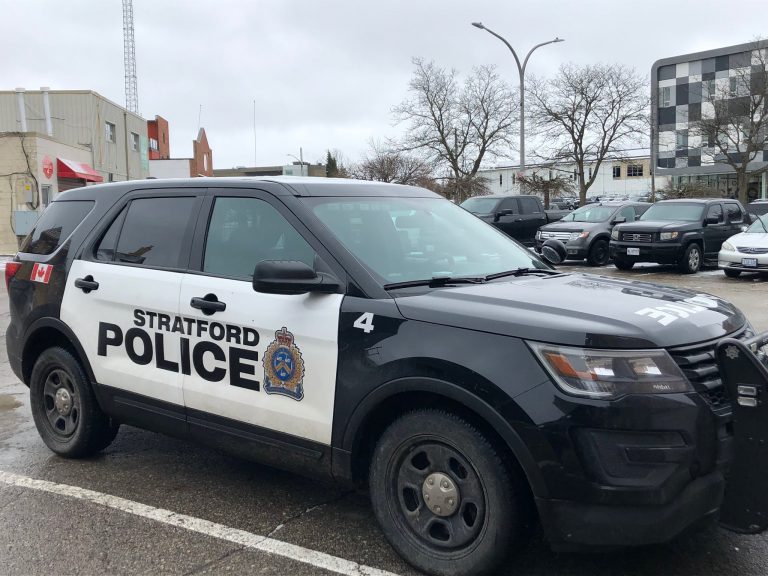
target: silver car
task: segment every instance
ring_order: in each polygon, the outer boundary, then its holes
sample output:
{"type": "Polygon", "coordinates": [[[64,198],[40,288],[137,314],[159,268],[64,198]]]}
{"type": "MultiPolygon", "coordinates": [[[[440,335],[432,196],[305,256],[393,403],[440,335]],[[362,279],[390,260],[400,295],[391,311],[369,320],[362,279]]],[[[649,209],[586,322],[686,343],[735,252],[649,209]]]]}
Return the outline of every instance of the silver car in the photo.
{"type": "Polygon", "coordinates": [[[718,256],[718,265],[728,277],[737,277],[743,272],[768,272],[768,213],[756,218],[746,231],[733,236],[723,243],[718,256]]]}

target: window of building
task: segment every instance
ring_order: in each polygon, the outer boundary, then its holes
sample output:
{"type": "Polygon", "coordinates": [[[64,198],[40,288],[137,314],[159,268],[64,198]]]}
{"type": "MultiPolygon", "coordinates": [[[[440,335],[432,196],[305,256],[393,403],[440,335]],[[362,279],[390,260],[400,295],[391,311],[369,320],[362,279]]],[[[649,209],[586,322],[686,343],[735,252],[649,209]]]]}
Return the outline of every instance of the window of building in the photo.
{"type": "MultiPolygon", "coordinates": [[[[184,268],[183,255],[184,240],[195,213],[196,199],[192,197],[172,197],[170,198],[145,198],[133,200],[129,206],[118,239],[114,256],[114,261],[133,264],[174,269],[184,268]]],[[[105,239],[111,234],[108,230],[105,239]]]]}
{"type": "Polygon", "coordinates": [[[46,206],[50,203],[51,199],[52,185],[41,185],[41,205],[46,206]]]}
{"type": "Polygon", "coordinates": [[[661,87],[661,93],[660,97],[661,107],[669,107],[671,104],[671,87],[661,87]]]}
{"type": "Polygon", "coordinates": [[[627,167],[627,177],[643,177],[643,164],[629,164],[627,167]]]}
{"type": "Polygon", "coordinates": [[[512,184],[515,185],[516,181],[516,176],[514,172],[512,175],[512,184]]]}
{"type": "Polygon", "coordinates": [[[592,178],[592,167],[590,166],[588,170],[588,179],[591,180],[592,178]]]}
{"type": "Polygon", "coordinates": [[[270,204],[260,199],[222,197],[216,199],[208,231],[203,271],[227,277],[247,279],[252,278],[256,264],[264,260],[298,260],[314,267],[315,252],[293,226],[270,204]]]}
{"type": "Polygon", "coordinates": [[[676,150],[684,150],[688,148],[688,135],[686,131],[678,131],[676,134],[676,150]]]}
{"type": "Polygon", "coordinates": [[[150,138],[149,141],[149,148],[154,151],[158,151],[158,141],[154,138],[150,138]]]}
{"type": "Polygon", "coordinates": [[[131,150],[134,151],[139,151],[139,135],[135,133],[131,132],[131,150]]]}
{"type": "Polygon", "coordinates": [[[572,176],[572,178],[575,182],[578,178],[577,170],[574,170],[572,176]]]}
{"type": "Polygon", "coordinates": [[[105,139],[107,142],[116,143],[116,128],[115,124],[109,122],[105,122],[105,139]]]}
{"type": "Polygon", "coordinates": [[[621,178],[621,166],[619,165],[614,165],[612,171],[613,169],[613,178],[621,178]]]}
{"type": "Polygon", "coordinates": [[[553,178],[553,171],[551,170],[549,170],[548,177],[549,180],[552,180],[553,178]]]}
{"type": "Polygon", "coordinates": [[[711,101],[715,99],[715,80],[706,80],[702,82],[702,101],[711,101]]]}
{"type": "Polygon", "coordinates": [[[501,172],[499,175],[499,186],[501,187],[503,183],[503,180],[501,172]]]}

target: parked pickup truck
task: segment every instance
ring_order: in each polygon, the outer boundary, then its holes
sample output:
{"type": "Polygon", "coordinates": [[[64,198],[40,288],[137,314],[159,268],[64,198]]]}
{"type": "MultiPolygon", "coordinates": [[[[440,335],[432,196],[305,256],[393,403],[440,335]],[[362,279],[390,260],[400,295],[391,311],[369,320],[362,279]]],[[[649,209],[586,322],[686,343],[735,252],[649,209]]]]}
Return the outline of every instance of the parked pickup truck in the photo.
{"type": "Polygon", "coordinates": [[[516,240],[528,246],[533,246],[535,242],[535,235],[540,226],[559,220],[571,211],[567,210],[545,210],[542,201],[539,197],[530,195],[490,195],[470,198],[461,203],[461,207],[492,224],[516,240]]]}

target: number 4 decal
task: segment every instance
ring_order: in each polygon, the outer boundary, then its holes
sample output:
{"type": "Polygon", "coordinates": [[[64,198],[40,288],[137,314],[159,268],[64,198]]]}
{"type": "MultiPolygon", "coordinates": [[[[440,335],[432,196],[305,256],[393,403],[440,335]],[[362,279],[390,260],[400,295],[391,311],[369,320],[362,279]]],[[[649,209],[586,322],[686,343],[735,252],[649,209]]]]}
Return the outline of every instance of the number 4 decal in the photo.
{"type": "Polygon", "coordinates": [[[373,331],[374,327],[373,322],[374,314],[369,312],[364,313],[354,322],[353,327],[363,330],[365,333],[369,333],[373,331]]]}

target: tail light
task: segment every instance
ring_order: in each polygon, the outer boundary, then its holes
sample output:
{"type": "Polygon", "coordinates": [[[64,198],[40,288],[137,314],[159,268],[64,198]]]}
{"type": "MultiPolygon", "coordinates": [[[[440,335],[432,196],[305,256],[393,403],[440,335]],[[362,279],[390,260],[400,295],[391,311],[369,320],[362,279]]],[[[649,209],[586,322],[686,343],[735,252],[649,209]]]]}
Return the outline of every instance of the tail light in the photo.
{"type": "Polygon", "coordinates": [[[21,267],[22,266],[22,262],[7,262],[5,266],[5,278],[6,288],[8,289],[11,280],[16,274],[21,267]]]}

